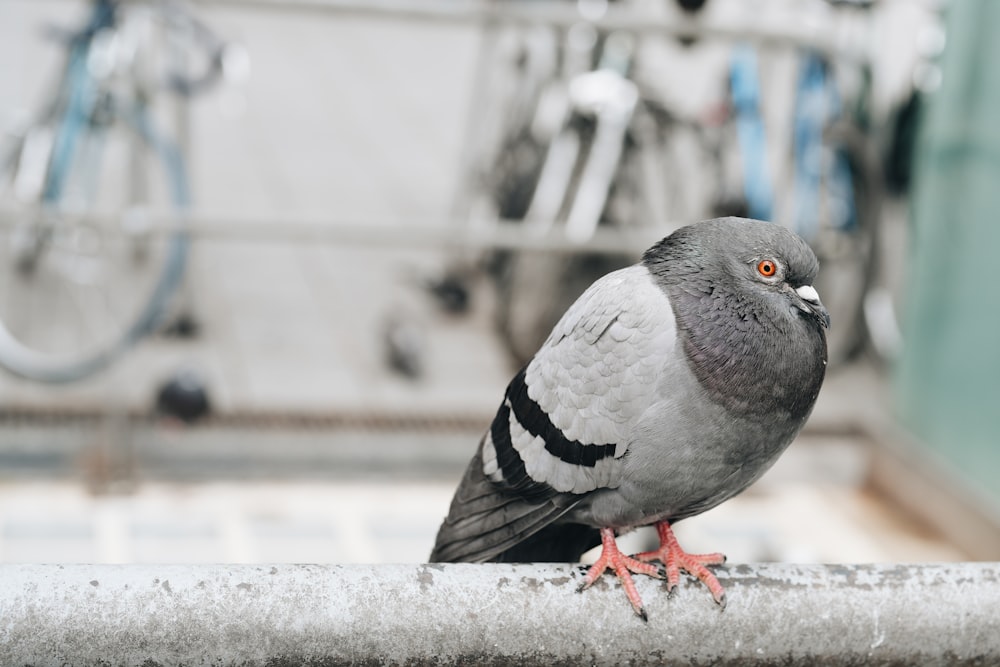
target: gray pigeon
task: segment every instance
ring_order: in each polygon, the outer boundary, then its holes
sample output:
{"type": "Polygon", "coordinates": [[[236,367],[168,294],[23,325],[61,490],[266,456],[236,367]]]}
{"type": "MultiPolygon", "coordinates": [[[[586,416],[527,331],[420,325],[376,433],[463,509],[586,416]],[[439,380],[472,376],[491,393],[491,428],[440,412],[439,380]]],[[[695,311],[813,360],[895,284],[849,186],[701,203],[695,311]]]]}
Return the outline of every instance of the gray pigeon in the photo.
{"type": "Polygon", "coordinates": [[[638,616],[647,618],[630,573],[665,576],[672,592],[683,569],[706,584],[718,604],[725,606],[724,589],[706,566],[724,563],[722,554],[690,555],[679,547],[670,524],[710,509],[744,490],[767,470],[798,433],[811,412],[825,375],[827,314],[812,283],[819,263],[805,241],[777,224],[737,218],[720,218],[681,228],[646,251],[639,263],[598,279],[567,311],[536,355],[512,380],[492,425],[482,439],[454,497],[431,554],[432,562],[575,562],[588,549],[602,544],[602,555],[586,573],[581,591],[609,568],[619,577],[638,616]],[[655,525],[662,544],[658,550],[629,557],[618,550],[616,536],[644,525],[655,525]],[[661,560],[663,569],[648,561],[661,560]]]}

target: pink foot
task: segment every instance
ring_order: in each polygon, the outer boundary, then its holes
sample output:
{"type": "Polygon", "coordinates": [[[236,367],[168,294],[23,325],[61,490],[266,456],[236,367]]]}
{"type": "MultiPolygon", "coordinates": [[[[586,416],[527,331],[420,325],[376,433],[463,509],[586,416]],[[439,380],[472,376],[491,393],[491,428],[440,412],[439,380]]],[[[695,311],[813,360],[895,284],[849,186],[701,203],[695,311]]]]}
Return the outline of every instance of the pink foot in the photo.
{"type": "Polygon", "coordinates": [[[591,585],[608,569],[612,569],[624,587],[627,596],[636,614],[646,622],[648,618],[630,573],[643,574],[656,578],[663,578],[658,567],[624,555],[617,546],[613,529],[603,527],[600,531],[602,542],[602,550],[601,555],[598,559],[588,570],[578,591],[583,591],[591,585]]]}
{"type": "Polygon", "coordinates": [[[668,522],[664,521],[655,524],[660,540],[660,546],[658,550],[641,553],[634,556],[637,560],[645,562],[658,559],[665,565],[668,590],[672,595],[680,580],[680,569],[694,576],[706,585],[716,602],[725,609],[726,601],[725,591],[715,576],[707,569],[706,565],[722,565],[726,559],[722,553],[698,554],[689,554],[681,548],[668,522]]]}

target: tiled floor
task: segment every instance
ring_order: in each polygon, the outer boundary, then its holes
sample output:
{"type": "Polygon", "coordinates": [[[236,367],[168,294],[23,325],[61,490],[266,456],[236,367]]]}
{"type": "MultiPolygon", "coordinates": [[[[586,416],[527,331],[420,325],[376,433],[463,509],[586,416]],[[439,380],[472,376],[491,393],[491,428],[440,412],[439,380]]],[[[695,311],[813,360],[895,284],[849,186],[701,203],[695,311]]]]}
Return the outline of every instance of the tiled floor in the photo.
{"type": "Polygon", "coordinates": [[[444,484],[369,484],[323,485],[312,483],[214,483],[198,485],[145,484],[135,495],[93,497],[78,486],[62,483],[17,484],[0,489],[0,561],[9,562],[421,562],[429,552],[437,521],[425,508],[447,506],[450,491],[444,484]]]}
{"type": "MultiPolygon", "coordinates": [[[[218,562],[413,563],[425,561],[453,490],[451,483],[436,482],[337,484],[276,482],[245,484],[228,482],[192,485],[144,484],[134,495],[94,497],[78,485],[63,483],[33,483],[0,486],[0,562],[80,562],[113,563],[218,562]]],[[[684,546],[694,552],[725,551],[731,562],[779,561],[802,562],[909,562],[962,560],[962,554],[928,535],[879,501],[856,489],[829,483],[799,483],[767,485],[680,525],[677,531],[684,546]]],[[[650,539],[648,532],[632,539],[650,539]]]]}

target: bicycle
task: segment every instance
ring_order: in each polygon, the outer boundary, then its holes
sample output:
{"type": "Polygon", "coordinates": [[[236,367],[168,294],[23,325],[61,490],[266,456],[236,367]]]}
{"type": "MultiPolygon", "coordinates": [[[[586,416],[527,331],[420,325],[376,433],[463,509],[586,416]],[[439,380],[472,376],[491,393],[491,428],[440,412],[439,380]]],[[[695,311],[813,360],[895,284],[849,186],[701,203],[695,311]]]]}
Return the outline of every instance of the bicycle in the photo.
{"type": "MultiPolygon", "coordinates": [[[[845,113],[832,72],[835,62],[804,44],[802,70],[795,99],[796,131],[791,179],[799,210],[778,198],[769,175],[755,58],[749,46],[737,45],[726,74],[730,98],[721,120],[683,119],[650,97],[629,75],[634,49],[619,49],[617,68],[602,65],[609,44],[631,44],[623,31],[597,32],[592,69],[574,73],[564,65],[551,69],[548,87],[530,81],[525,90],[539,91],[526,104],[522,96],[512,108],[529,108],[530,114],[505,113],[509,123],[497,150],[478,179],[477,207],[499,220],[520,221],[527,233],[559,226],[566,234],[568,251],[588,238],[599,224],[621,229],[654,224],[666,233],[679,221],[732,214],[770,219],[795,229],[809,240],[825,268],[817,284],[838,325],[829,340],[831,365],[843,364],[857,352],[864,338],[863,302],[874,263],[880,194],[877,161],[872,152],[872,137],[859,111],[869,91],[862,86],[856,111],[845,113]],[[688,202],[677,174],[686,174],[690,182],[707,173],[715,190],[688,202]],[[734,152],[742,157],[735,188],[729,164],[734,152]],[[693,138],[686,151],[677,149],[677,135],[693,138]],[[564,89],[562,104],[552,102],[550,90],[564,89]],[[829,96],[831,104],[816,105],[817,95],[829,96]],[[574,85],[587,94],[573,98],[574,85]]],[[[600,274],[635,260],[631,257],[600,255],[588,252],[556,258],[518,252],[494,254],[494,279],[498,293],[497,327],[516,364],[528,359],[578,292],[600,274]]],[[[866,81],[868,62],[863,58],[856,64],[866,81]]]]}
{"type": "Polygon", "coordinates": [[[67,51],[64,68],[48,102],[31,123],[9,137],[0,155],[0,253],[5,279],[0,294],[0,365],[18,376],[47,383],[64,383],[82,379],[102,370],[162,323],[186,268],[191,239],[179,224],[190,203],[190,189],[181,147],[158,128],[154,95],[164,88],[183,100],[214,85],[233,53],[205,25],[176,2],[124,3],[117,0],[95,0],[81,29],[54,33],[67,51]],[[186,59],[188,40],[197,43],[204,55],[204,71],[193,75],[175,61],[186,59]],[[163,232],[150,229],[149,214],[166,209],[178,224],[163,232]],[[172,53],[164,56],[147,47],[159,38],[172,53]]]}
{"type": "MultiPolygon", "coordinates": [[[[532,356],[563,312],[593,280],[608,272],[636,261],[634,254],[586,249],[599,227],[619,230],[668,229],[691,217],[697,206],[681,187],[668,194],[663,187],[663,158],[675,150],[692,152],[673,140],[684,129],[704,151],[715,142],[710,130],[667,109],[637,83],[633,75],[637,45],[636,35],[627,30],[605,30],[591,23],[585,4],[579,3],[580,22],[563,29],[529,33],[522,42],[507,47],[504,61],[513,64],[513,77],[501,72],[501,79],[515,81],[503,102],[494,108],[502,126],[467,178],[468,186],[456,208],[456,217],[473,225],[520,224],[527,235],[543,236],[556,229],[566,238],[566,248],[556,254],[522,249],[491,252],[484,263],[496,289],[495,325],[514,363],[521,364],[532,356]]],[[[726,176],[715,174],[721,184],[726,176]]]]}

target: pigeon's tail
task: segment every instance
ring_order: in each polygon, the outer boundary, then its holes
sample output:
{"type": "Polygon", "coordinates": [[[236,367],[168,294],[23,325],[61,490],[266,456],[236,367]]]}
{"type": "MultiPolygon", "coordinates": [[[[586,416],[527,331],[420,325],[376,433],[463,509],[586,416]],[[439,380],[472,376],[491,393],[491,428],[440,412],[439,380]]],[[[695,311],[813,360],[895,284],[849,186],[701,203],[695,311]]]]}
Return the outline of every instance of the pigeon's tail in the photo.
{"type": "Polygon", "coordinates": [[[470,463],[452,501],[449,513],[439,530],[429,562],[576,562],[585,551],[600,543],[598,529],[577,524],[556,523],[580,498],[566,494],[554,494],[550,497],[527,498],[502,491],[484,475],[481,456],[477,454],[470,463]]]}

